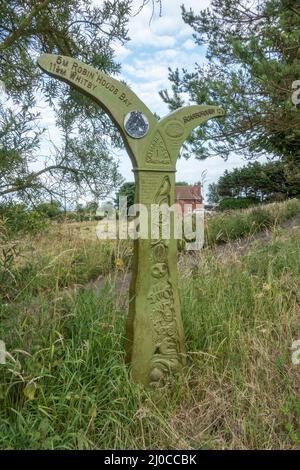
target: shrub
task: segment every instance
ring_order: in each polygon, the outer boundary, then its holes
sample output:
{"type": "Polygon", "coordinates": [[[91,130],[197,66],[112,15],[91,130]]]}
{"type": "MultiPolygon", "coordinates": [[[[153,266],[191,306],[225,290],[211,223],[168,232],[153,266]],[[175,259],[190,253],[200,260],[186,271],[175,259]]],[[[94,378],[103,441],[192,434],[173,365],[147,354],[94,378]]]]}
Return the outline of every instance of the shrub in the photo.
{"type": "Polygon", "coordinates": [[[245,213],[239,213],[221,214],[214,217],[209,220],[206,227],[206,244],[211,245],[217,243],[225,243],[231,240],[241,238],[245,236],[251,232],[251,222],[245,213]]]}
{"type": "Polygon", "coordinates": [[[283,203],[274,203],[262,206],[236,211],[231,211],[220,213],[206,219],[205,228],[205,241],[207,245],[222,243],[241,238],[248,235],[252,235],[257,232],[266,229],[290,219],[300,213],[300,201],[296,199],[292,199],[283,203]]]}
{"type": "Polygon", "coordinates": [[[220,210],[225,211],[223,210],[228,210],[245,209],[251,207],[251,206],[259,204],[260,202],[258,199],[253,197],[243,198],[239,197],[241,198],[226,198],[221,201],[219,205],[220,210]]]}
{"type": "Polygon", "coordinates": [[[56,202],[45,202],[36,206],[36,211],[44,217],[52,219],[57,218],[62,215],[62,212],[60,203],[56,202]]]}
{"type": "Polygon", "coordinates": [[[24,204],[8,203],[10,204],[0,205],[0,217],[5,218],[5,222],[6,228],[11,235],[14,235],[20,233],[37,233],[43,230],[47,227],[47,217],[46,217],[37,211],[28,209],[24,204]]]}
{"type": "Polygon", "coordinates": [[[249,215],[249,218],[252,223],[252,233],[254,233],[260,230],[271,227],[275,222],[275,218],[274,217],[266,208],[258,207],[259,208],[254,208],[249,215]]]}

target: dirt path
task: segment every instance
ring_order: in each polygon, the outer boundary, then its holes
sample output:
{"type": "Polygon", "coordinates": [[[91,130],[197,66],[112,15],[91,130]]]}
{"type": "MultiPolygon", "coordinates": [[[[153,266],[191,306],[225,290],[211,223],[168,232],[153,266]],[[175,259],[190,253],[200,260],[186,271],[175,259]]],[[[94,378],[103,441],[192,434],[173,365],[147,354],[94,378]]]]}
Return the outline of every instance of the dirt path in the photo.
{"type": "MultiPolygon", "coordinates": [[[[120,271],[115,274],[111,274],[105,277],[101,276],[96,280],[90,282],[84,286],[84,289],[98,292],[104,288],[112,288],[117,294],[117,304],[118,308],[123,309],[127,307],[128,303],[128,293],[131,276],[131,272],[125,271],[120,271]]],[[[255,245],[262,246],[266,244],[271,238],[273,234],[273,230],[267,230],[250,237],[243,238],[223,245],[217,245],[207,250],[211,250],[215,257],[221,261],[223,258],[243,256],[250,249],[255,245]]],[[[180,273],[186,277],[190,274],[193,269],[200,263],[204,252],[199,253],[190,253],[180,254],[178,258],[178,266],[180,273]]],[[[300,227],[300,213],[298,216],[285,222],[280,228],[290,231],[300,227]]],[[[80,286],[75,286],[71,291],[76,292],[80,286]]]]}

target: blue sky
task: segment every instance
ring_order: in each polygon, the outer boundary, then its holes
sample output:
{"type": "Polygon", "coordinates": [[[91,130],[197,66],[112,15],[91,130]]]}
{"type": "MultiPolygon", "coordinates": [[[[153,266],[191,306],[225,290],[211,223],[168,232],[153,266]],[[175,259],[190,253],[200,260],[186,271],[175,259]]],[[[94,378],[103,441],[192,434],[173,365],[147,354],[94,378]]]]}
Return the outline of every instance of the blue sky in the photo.
{"type": "MultiPolygon", "coordinates": [[[[136,16],[130,19],[129,26],[129,36],[131,40],[124,45],[116,42],[115,46],[116,60],[122,65],[122,73],[116,78],[124,79],[153,112],[163,116],[169,112],[167,107],[158,94],[161,89],[170,89],[171,85],[168,79],[168,68],[185,68],[192,71],[195,63],[201,63],[205,60],[205,49],[196,45],[193,39],[193,29],[182,21],[180,5],[184,3],[186,7],[198,12],[209,5],[210,0],[163,0],[162,16],[160,18],[157,10],[150,24],[149,24],[152,13],[152,6],[148,5],[136,16]]],[[[227,170],[247,164],[240,156],[232,155],[227,162],[220,158],[215,157],[202,161],[196,159],[192,156],[189,160],[182,159],[177,162],[177,180],[193,183],[204,180],[202,176],[205,171],[204,192],[206,193],[209,184],[216,181],[227,170]]],[[[42,147],[42,157],[47,155],[51,149],[50,141],[59,144],[59,135],[55,126],[55,116],[46,103],[40,100],[38,108],[41,114],[40,124],[47,129],[42,147]]],[[[133,181],[134,179],[129,158],[125,151],[114,152],[120,164],[120,172],[127,181],[133,181]]],[[[134,0],[134,11],[137,11],[143,0],[134,0]]],[[[95,4],[101,5],[104,0],[94,0],[95,4]]],[[[190,104],[187,96],[185,104],[190,104]]]]}
{"type": "MultiPolygon", "coordinates": [[[[158,93],[162,89],[171,89],[168,77],[168,67],[174,68],[178,67],[193,70],[195,62],[201,63],[205,60],[205,48],[201,48],[194,42],[192,29],[182,21],[180,4],[184,3],[186,8],[192,8],[196,13],[209,5],[210,0],[163,0],[162,16],[160,18],[157,9],[154,17],[149,25],[152,12],[152,5],[147,5],[138,16],[131,19],[129,25],[129,36],[131,40],[123,46],[115,45],[116,57],[122,66],[121,78],[133,89],[152,111],[162,116],[169,112],[167,105],[163,102],[158,93]]],[[[232,155],[227,162],[220,158],[211,158],[204,161],[197,160],[193,156],[188,160],[182,159],[177,162],[177,180],[184,180],[190,183],[203,180],[202,175],[204,171],[206,175],[204,189],[207,190],[208,184],[215,181],[224,173],[225,169],[230,169],[247,164],[238,156],[232,155]]],[[[129,158],[124,152],[119,152],[120,170],[127,181],[134,181],[129,158]]],[[[135,0],[134,6],[137,10],[142,0],[135,0]]],[[[186,96],[186,104],[190,103],[186,96]]]]}

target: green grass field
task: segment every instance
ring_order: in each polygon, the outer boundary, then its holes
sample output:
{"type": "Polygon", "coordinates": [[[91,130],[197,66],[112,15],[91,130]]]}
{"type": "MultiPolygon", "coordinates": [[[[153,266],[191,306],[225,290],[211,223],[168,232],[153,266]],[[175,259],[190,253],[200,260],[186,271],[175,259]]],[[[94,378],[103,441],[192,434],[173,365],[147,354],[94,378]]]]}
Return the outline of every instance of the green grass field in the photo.
{"type": "MultiPolygon", "coordinates": [[[[0,317],[0,338],[5,342],[9,355],[5,365],[0,365],[0,449],[287,449],[300,448],[300,402],[299,393],[300,365],[292,365],[292,343],[300,338],[300,226],[285,230],[268,223],[272,230],[268,243],[254,242],[241,257],[233,251],[217,257],[213,246],[205,248],[193,263],[180,271],[182,312],[185,326],[188,364],[183,374],[174,378],[164,390],[146,391],[131,381],[129,368],[124,365],[124,331],[127,311],[119,307],[116,301],[117,294],[112,280],[99,290],[78,287],[76,291],[68,289],[75,284],[80,285],[107,273],[125,273],[130,264],[131,244],[102,242],[75,235],[78,229],[55,226],[44,236],[23,239],[11,260],[2,254],[2,267],[0,317]]],[[[293,205],[291,217],[298,212],[293,205]]],[[[228,225],[231,217],[238,217],[226,214],[228,225]]]]}

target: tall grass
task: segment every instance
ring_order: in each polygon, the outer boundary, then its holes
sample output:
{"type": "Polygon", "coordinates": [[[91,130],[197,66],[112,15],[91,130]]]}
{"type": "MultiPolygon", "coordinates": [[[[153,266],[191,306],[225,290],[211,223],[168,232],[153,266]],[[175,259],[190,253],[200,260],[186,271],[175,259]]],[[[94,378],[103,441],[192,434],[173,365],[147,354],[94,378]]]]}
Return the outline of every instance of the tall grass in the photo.
{"type": "MultiPolygon", "coordinates": [[[[0,337],[5,341],[9,355],[5,365],[0,365],[0,448],[5,449],[139,449],[262,448],[294,448],[300,445],[300,405],[299,392],[300,366],[292,366],[291,347],[293,341],[300,338],[300,302],[299,293],[300,271],[300,231],[295,229],[291,235],[284,231],[277,235],[264,247],[258,246],[241,259],[233,254],[226,262],[216,259],[209,248],[202,252],[192,272],[184,271],[181,276],[181,297],[186,336],[188,363],[186,370],[165,389],[154,391],[144,390],[130,380],[130,371],[124,364],[123,336],[126,312],[119,309],[115,301],[115,288],[111,283],[98,292],[84,289],[64,296],[52,285],[52,296],[39,295],[37,302],[33,302],[32,289],[25,289],[22,303],[2,303],[0,309],[1,326],[0,337]]],[[[60,279],[60,272],[54,270],[53,278],[60,279]]]]}
{"type": "MultiPolygon", "coordinates": [[[[55,224],[49,227],[46,232],[25,237],[16,240],[9,238],[4,224],[0,222],[0,297],[10,302],[22,302],[28,295],[37,296],[51,296],[54,290],[59,291],[70,288],[76,285],[83,285],[100,277],[106,276],[117,268],[129,268],[131,263],[132,249],[132,241],[122,240],[98,240],[96,236],[96,223],[55,224]]],[[[264,229],[276,226],[300,213],[300,200],[291,200],[284,203],[272,204],[247,210],[218,214],[206,220],[206,245],[211,246],[254,234],[264,229]]]]}
{"type": "Polygon", "coordinates": [[[275,203],[247,209],[235,211],[229,211],[207,218],[205,228],[205,244],[211,246],[215,244],[226,243],[229,241],[253,235],[263,230],[279,225],[300,213],[300,199],[293,199],[285,202],[275,203]]]}
{"type": "Polygon", "coordinates": [[[20,240],[9,240],[6,236],[5,227],[0,228],[0,279],[4,276],[0,292],[7,300],[19,302],[30,295],[34,296],[51,294],[55,289],[60,290],[78,285],[83,285],[100,277],[105,276],[114,271],[120,261],[126,266],[130,265],[132,250],[130,243],[126,241],[100,240],[96,239],[96,226],[85,224],[65,224],[59,225],[55,224],[46,231],[34,236],[27,236],[20,240]],[[7,266],[8,253],[10,263],[8,268],[4,269],[4,262],[7,266]],[[1,245],[1,234],[5,241],[1,245]],[[84,227],[88,232],[83,231],[84,227]]]}

